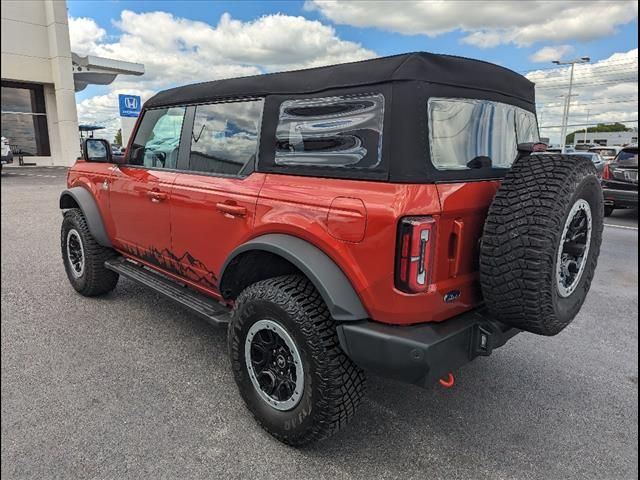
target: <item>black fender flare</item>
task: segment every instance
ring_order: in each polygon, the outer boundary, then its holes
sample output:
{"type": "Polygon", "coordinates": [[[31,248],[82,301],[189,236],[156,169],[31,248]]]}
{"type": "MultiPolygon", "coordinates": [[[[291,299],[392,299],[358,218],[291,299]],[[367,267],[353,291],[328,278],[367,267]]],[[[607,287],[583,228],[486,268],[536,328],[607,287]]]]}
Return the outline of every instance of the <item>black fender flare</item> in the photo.
{"type": "Polygon", "coordinates": [[[267,234],[255,238],[234,249],[223,265],[220,272],[221,285],[223,285],[226,270],[232,260],[242,253],[255,250],[264,251],[280,256],[298,268],[314,285],[324,300],[333,318],[338,321],[352,321],[365,319],[369,317],[357,293],[344,273],[332,259],[317,247],[306,241],[294,236],[283,234],[267,234]]]}
{"type": "Polygon", "coordinates": [[[80,208],[87,222],[90,231],[97,243],[103,246],[112,248],[112,244],[107,234],[102,217],[96,202],[90,191],[83,187],[78,186],[66,189],[60,194],[59,205],[60,209],[64,209],[75,208],[75,204],[80,208]]]}

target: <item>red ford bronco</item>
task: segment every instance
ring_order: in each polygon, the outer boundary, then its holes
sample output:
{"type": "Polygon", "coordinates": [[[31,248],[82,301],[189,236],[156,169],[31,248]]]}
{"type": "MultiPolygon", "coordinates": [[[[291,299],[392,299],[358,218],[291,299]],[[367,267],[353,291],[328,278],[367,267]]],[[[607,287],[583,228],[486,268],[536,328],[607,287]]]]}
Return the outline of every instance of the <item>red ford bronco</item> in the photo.
{"type": "Polygon", "coordinates": [[[422,386],[453,383],[450,372],[480,355],[488,355],[521,330],[554,336],[570,323],[583,304],[596,268],[603,226],[603,196],[593,164],[578,156],[528,154],[540,149],[533,84],[521,75],[489,63],[451,56],[413,53],[341,65],[196,84],[162,91],[146,102],[123,159],[113,158],[108,141],[88,139],[60,197],[62,258],[71,285],[85,297],[113,291],[121,275],[171,298],[216,325],[227,325],[230,363],[242,398],[261,426],[284,443],[299,445],[333,434],[351,419],[364,393],[365,370],[422,386]]]}

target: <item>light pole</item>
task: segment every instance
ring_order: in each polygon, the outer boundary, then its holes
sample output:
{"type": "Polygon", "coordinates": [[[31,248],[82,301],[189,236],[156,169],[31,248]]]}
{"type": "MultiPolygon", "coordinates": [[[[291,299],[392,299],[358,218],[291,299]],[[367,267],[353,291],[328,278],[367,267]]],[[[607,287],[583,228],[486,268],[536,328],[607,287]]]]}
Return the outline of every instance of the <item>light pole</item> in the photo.
{"type": "Polygon", "coordinates": [[[589,118],[590,112],[589,108],[587,111],[586,119],[586,123],[585,127],[583,143],[586,144],[587,135],[589,118]]]}
{"type": "Polygon", "coordinates": [[[567,127],[569,115],[572,92],[574,71],[575,64],[583,63],[587,63],[590,61],[590,57],[583,57],[565,62],[559,60],[553,61],[554,64],[561,65],[571,65],[570,72],[570,76],[569,89],[565,104],[562,122],[561,139],[561,150],[564,154],[566,143],[566,139],[567,127]]]}

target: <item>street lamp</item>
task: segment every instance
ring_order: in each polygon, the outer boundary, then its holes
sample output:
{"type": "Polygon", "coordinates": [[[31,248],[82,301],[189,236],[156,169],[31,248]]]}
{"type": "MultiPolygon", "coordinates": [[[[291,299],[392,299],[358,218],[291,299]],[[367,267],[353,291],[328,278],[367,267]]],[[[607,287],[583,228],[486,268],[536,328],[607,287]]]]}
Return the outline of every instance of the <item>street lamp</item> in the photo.
{"type": "Polygon", "coordinates": [[[567,128],[569,115],[570,105],[572,95],[572,91],[574,71],[575,64],[587,63],[590,61],[590,57],[586,56],[580,58],[568,61],[562,61],[558,60],[551,62],[557,65],[571,65],[570,74],[569,90],[565,101],[561,134],[561,153],[565,152],[567,128]]]}
{"type": "Polygon", "coordinates": [[[586,122],[585,126],[584,133],[583,143],[586,144],[587,142],[588,123],[589,121],[590,109],[587,109],[586,122]]]}

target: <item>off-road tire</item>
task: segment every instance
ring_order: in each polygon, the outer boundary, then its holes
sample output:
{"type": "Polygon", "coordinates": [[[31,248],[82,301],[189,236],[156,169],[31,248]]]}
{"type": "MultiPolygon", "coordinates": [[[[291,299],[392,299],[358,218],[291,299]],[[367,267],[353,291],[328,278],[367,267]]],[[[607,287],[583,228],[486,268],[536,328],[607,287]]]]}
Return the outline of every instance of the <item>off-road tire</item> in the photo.
{"type": "Polygon", "coordinates": [[[118,274],[104,267],[105,261],[118,255],[110,248],[104,247],[98,244],[91,234],[84,216],[80,209],[75,208],[67,210],[64,214],[61,231],[61,250],[66,273],[73,288],[82,295],[89,297],[101,295],[113,290],[116,286],[119,278],[118,274]],[[84,257],[84,272],[78,277],[74,275],[67,254],[67,239],[70,229],[77,231],[81,239],[84,257]]]}
{"type": "Polygon", "coordinates": [[[604,216],[606,217],[610,217],[615,209],[614,206],[610,205],[605,205],[604,210],[604,216]]]}
{"type": "Polygon", "coordinates": [[[293,446],[300,446],[335,434],[351,420],[365,392],[364,372],[348,358],[340,348],[335,324],[321,296],[309,280],[300,275],[286,275],[257,282],[241,292],[235,302],[232,321],[228,329],[228,346],[233,373],[243,400],[259,424],[276,439],[293,446]],[[245,341],[249,330],[258,320],[270,319],[284,328],[293,340],[301,356],[304,369],[304,391],[298,404],[289,411],[276,410],[260,397],[249,376],[245,358],[245,341]]]}
{"type": "Polygon", "coordinates": [[[480,251],[480,282],[485,302],[491,313],[502,322],[527,331],[548,336],[557,334],[571,322],[581,308],[591,284],[597,263],[602,238],[604,207],[603,195],[595,168],[589,160],[576,156],[552,155],[531,155],[517,160],[505,177],[491,205],[484,227],[480,251]],[[582,274],[575,282],[575,290],[569,296],[561,296],[557,282],[556,263],[566,221],[572,208],[582,198],[590,207],[592,219],[591,241],[582,274]]]}

